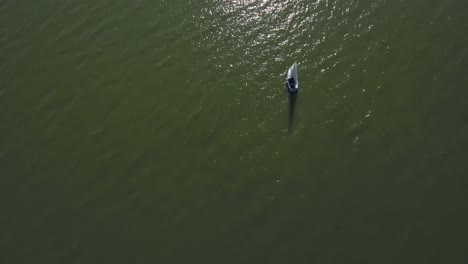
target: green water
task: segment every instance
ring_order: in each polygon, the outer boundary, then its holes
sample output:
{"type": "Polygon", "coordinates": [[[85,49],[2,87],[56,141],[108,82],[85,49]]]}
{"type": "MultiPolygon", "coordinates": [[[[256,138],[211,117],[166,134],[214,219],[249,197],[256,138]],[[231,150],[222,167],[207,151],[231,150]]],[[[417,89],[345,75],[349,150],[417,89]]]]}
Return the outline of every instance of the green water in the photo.
{"type": "Polygon", "coordinates": [[[265,0],[115,1],[1,0],[0,5],[0,263],[452,263],[468,262],[468,53],[468,6],[464,0],[426,1],[265,0]],[[300,90],[296,98],[290,98],[284,86],[286,70],[294,61],[298,61],[300,90]]]}

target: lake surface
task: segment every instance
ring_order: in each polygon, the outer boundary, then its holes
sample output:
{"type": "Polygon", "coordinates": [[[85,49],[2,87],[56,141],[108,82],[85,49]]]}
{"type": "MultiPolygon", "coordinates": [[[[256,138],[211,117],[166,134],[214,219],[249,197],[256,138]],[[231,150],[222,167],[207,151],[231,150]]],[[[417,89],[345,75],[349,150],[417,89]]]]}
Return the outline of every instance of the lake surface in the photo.
{"type": "Polygon", "coordinates": [[[464,0],[429,1],[261,0],[114,1],[0,0],[0,263],[457,263],[468,262],[468,6],[464,0]],[[284,85],[286,70],[294,61],[298,62],[300,89],[296,97],[289,97],[284,85]]]}

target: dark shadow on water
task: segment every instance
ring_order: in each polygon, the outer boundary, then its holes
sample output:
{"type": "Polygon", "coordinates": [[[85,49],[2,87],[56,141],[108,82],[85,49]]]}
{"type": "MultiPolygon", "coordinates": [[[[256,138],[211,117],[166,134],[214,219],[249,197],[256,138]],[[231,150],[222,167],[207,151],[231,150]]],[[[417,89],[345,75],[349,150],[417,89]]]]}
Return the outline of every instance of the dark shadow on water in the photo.
{"type": "Polygon", "coordinates": [[[289,119],[288,132],[291,132],[292,126],[293,128],[293,123],[295,108],[296,103],[297,99],[297,92],[295,93],[290,93],[288,90],[289,98],[289,119]]]}

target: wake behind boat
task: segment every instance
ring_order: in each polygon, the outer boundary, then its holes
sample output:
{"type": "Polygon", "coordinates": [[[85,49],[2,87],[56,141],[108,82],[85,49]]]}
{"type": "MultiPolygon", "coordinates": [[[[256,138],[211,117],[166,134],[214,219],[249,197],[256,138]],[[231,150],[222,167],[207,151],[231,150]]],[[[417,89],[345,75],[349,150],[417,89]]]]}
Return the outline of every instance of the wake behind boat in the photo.
{"type": "Polygon", "coordinates": [[[291,93],[295,93],[298,91],[299,87],[298,82],[297,63],[295,61],[294,63],[288,70],[287,76],[287,80],[286,84],[289,92],[291,93]]]}

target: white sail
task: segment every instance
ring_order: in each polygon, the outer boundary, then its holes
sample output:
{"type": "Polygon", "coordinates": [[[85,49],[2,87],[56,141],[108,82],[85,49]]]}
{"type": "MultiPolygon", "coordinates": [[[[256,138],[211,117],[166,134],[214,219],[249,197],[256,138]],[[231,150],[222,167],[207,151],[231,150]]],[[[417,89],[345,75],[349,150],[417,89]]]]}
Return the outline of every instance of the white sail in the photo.
{"type": "Polygon", "coordinates": [[[292,85],[288,85],[288,89],[292,92],[296,92],[297,91],[299,87],[298,76],[297,63],[295,62],[288,70],[287,79],[293,78],[295,82],[295,84],[291,86],[292,85]]]}

